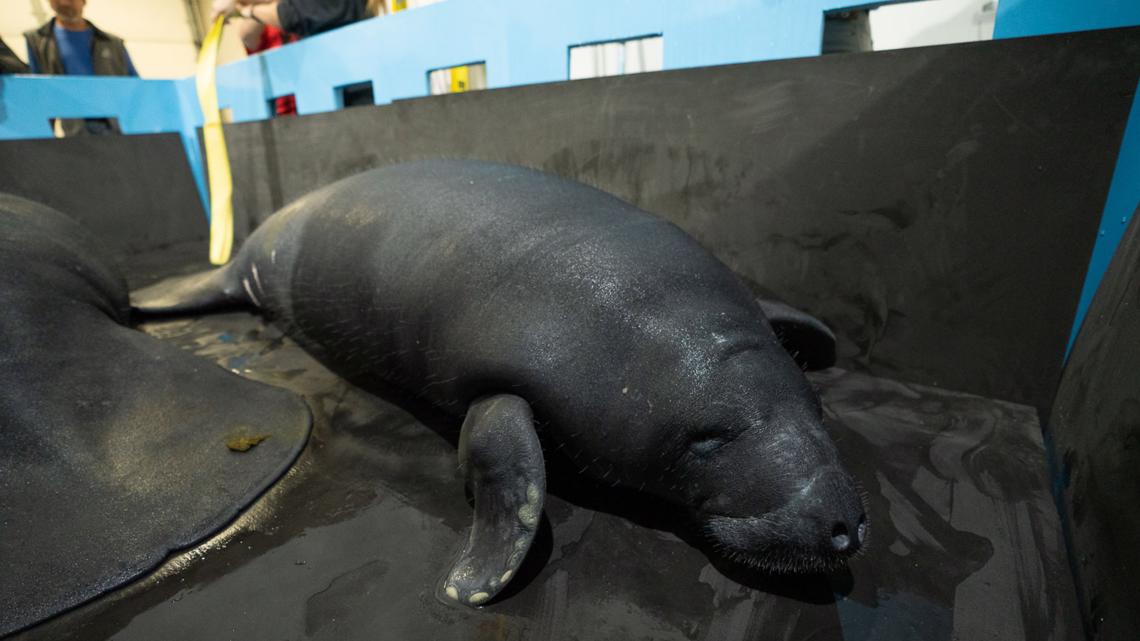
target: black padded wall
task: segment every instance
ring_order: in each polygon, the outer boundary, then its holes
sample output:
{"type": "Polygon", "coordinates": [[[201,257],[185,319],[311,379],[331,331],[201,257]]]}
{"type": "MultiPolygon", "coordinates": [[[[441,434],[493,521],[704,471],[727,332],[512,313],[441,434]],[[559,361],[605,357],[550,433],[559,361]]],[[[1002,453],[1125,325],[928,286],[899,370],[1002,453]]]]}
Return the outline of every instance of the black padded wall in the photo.
{"type": "Polygon", "coordinates": [[[77,219],[109,245],[131,253],[184,242],[204,240],[208,235],[208,226],[180,137],[175,134],[112,136],[3,141],[0,148],[0,190],[44,204],[77,219]]]}
{"type": "Polygon", "coordinates": [[[840,365],[887,376],[1047,407],[1059,379],[1062,357],[1128,110],[1140,75],[1140,30],[1133,29],[698,69],[526,87],[403,102],[394,105],[226,127],[237,190],[235,205],[244,230],[287,202],[318,186],[369,167],[410,159],[446,157],[490,159],[541,168],[595,185],[675,221],[756,286],[824,317],[840,335],[840,365]]]}
{"type": "Polygon", "coordinates": [[[1065,369],[1048,428],[1061,464],[1065,512],[1086,626],[1096,641],[1130,641],[1140,638],[1140,611],[1137,607],[1140,594],[1140,500],[1140,213],[1138,209],[1092,304],[1065,369]]]}

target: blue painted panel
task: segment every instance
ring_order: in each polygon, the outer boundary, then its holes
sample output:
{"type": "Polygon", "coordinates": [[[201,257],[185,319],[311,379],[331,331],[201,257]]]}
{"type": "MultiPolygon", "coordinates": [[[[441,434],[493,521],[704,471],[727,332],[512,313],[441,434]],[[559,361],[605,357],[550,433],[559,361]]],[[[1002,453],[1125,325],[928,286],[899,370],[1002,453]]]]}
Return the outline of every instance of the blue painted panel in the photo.
{"type": "Polygon", "coordinates": [[[1000,0],[997,7],[994,38],[1008,38],[1140,25],[1140,0],[1000,0]]]}
{"type": "Polygon", "coordinates": [[[376,103],[427,95],[427,71],[475,61],[486,62],[489,88],[566,80],[570,45],[615,40],[648,34],[664,35],[664,65],[666,69],[815,55],[820,51],[823,12],[856,4],[848,0],[722,0],[702,2],[662,2],[658,0],[627,0],[621,3],[562,0],[534,3],[529,0],[503,0],[492,5],[476,0],[450,0],[439,4],[369,20],[227,65],[219,71],[219,94],[222,105],[232,108],[235,122],[266,118],[269,98],[294,93],[300,114],[308,114],[337,109],[335,87],[372,79],[376,103]]]}
{"type": "Polygon", "coordinates": [[[0,139],[43,138],[53,137],[50,118],[115,117],[124,133],[131,134],[177,132],[181,134],[200,194],[205,202],[205,183],[195,129],[186,117],[188,104],[196,110],[196,94],[192,81],[156,80],[122,77],[84,77],[8,76],[0,76],[0,139]]]}
{"type": "Polygon", "coordinates": [[[49,118],[116,117],[125,133],[150,133],[179,130],[181,117],[173,81],[130,78],[68,77],[0,76],[0,103],[4,111],[0,114],[0,139],[52,137],[49,118]]]}
{"type": "MultiPolygon", "coordinates": [[[[427,95],[427,71],[475,61],[485,61],[489,88],[565,80],[568,76],[568,49],[572,45],[660,33],[664,38],[664,65],[666,69],[815,55],[820,51],[823,12],[860,3],[847,0],[718,0],[692,1],[630,0],[616,3],[599,0],[550,0],[544,4],[523,0],[504,0],[491,4],[477,0],[450,0],[439,4],[369,20],[219,68],[217,77],[220,106],[231,110],[235,122],[268,118],[271,98],[294,93],[302,115],[338,109],[336,87],[372,80],[376,103],[427,95]]],[[[206,202],[203,163],[195,129],[203,124],[192,79],[168,81],[121,78],[0,78],[0,138],[50,137],[49,116],[117,116],[126,133],[180,132],[205,206],[206,202]]]]}
{"type": "MultiPolygon", "coordinates": [[[[1008,38],[1140,25],[1140,0],[1002,0],[998,3],[994,38],[1008,38]]],[[[1082,292],[1069,343],[1071,348],[1100,282],[1118,246],[1129,218],[1140,204],[1140,90],[1138,90],[1130,115],[1082,292]]]]}

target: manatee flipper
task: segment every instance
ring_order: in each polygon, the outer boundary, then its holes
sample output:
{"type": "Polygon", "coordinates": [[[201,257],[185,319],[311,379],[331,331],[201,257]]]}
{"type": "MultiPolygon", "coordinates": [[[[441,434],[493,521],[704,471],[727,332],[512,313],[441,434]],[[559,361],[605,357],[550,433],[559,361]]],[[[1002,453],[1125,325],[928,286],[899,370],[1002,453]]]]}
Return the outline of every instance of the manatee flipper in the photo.
{"type": "Polygon", "coordinates": [[[465,470],[475,506],[474,520],[470,535],[443,584],[443,590],[447,597],[469,606],[478,606],[493,598],[512,578],[534,539],[545,497],[545,467],[541,445],[534,429],[532,412],[526,401],[514,395],[497,395],[476,400],[470,407],[462,427],[459,446],[460,466],[465,470]]]}
{"type": "Polygon", "coordinates": [[[836,361],[836,338],[830,328],[819,319],[784,303],[772,300],[757,299],[758,304],[772,326],[775,334],[783,346],[800,366],[808,371],[825,369],[834,365],[836,361]]]}
{"type": "Polygon", "coordinates": [[[172,314],[190,312],[200,312],[246,304],[252,301],[244,286],[235,275],[237,271],[230,265],[204,272],[168,279],[130,293],[131,306],[140,312],[155,314],[172,314]]]}

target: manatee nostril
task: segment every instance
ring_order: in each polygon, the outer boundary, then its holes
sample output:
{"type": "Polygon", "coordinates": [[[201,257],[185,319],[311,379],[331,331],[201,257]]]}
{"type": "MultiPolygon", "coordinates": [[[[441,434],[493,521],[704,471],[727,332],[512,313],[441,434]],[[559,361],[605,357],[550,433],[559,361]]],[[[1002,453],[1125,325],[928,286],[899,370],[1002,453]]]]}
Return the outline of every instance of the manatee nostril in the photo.
{"type": "Polygon", "coordinates": [[[836,523],[832,530],[831,537],[832,546],[835,551],[841,552],[846,550],[850,545],[850,539],[846,525],[842,523],[836,523]]]}
{"type": "Polygon", "coordinates": [[[868,526],[865,515],[864,515],[859,518],[856,531],[856,537],[857,543],[861,544],[866,540],[867,528],[868,526]]]}

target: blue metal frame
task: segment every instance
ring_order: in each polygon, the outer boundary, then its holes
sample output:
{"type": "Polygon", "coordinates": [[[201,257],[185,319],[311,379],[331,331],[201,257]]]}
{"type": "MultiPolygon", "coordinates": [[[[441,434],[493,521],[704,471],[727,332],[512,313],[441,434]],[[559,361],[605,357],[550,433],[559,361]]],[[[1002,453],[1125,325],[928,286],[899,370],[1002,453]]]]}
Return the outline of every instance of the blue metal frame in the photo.
{"type": "MultiPolygon", "coordinates": [[[[539,4],[529,0],[448,0],[442,3],[361,22],[219,68],[217,76],[220,106],[231,109],[235,122],[268,119],[272,98],[295,94],[299,113],[310,114],[338,109],[337,87],[371,80],[376,103],[427,95],[425,78],[428,71],[478,60],[486,63],[488,88],[567,80],[569,47],[580,44],[624,40],[644,33],[664,36],[664,69],[671,69],[815,55],[820,53],[824,12],[847,8],[888,4],[907,0],[868,3],[849,0],[707,0],[700,2],[673,0],[548,0],[539,4]]],[[[193,80],[147,80],[126,78],[0,76],[0,139],[51,137],[49,117],[117,117],[124,133],[178,132],[181,136],[205,207],[207,200],[202,157],[196,132],[202,121],[193,80]]],[[[1089,29],[1140,25],[1140,0],[999,0],[994,37],[1005,38],[1089,29]]],[[[1128,221],[1140,200],[1140,96],[1134,105],[1105,207],[1073,330],[1074,337],[1128,221]]]]}

